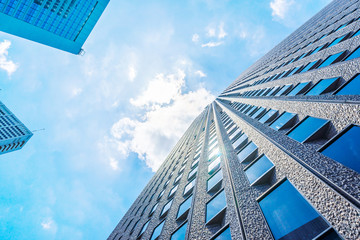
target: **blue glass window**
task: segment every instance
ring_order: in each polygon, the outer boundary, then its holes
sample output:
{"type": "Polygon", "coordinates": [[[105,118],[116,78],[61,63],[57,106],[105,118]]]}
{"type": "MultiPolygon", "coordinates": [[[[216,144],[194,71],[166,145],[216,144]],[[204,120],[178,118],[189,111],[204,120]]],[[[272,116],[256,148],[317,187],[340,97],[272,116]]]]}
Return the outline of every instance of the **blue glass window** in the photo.
{"type": "Polygon", "coordinates": [[[316,64],[318,60],[314,61],[310,63],[304,68],[299,72],[302,73],[308,71],[312,68],[313,68],[315,64],[316,64]]]}
{"type": "Polygon", "coordinates": [[[222,191],[206,204],[206,222],[207,222],[214,217],[223,209],[226,207],[226,198],[224,190],[222,190],[222,191]]]}
{"type": "Polygon", "coordinates": [[[262,107],[258,109],[252,116],[253,120],[254,119],[258,117],[262,114],[263,114],[265,110],[266,109],[262,107]]]}
{"type": "Polygon", "coordinates": [[[270,96],[274,94],[280,87],[278,86],[276,87],[275,87],[265,96],[270,96]]]}
{"type": "Polygon", "coordinates": [[[153,214],[156,209],[157,209],[158,203],[156,203],[152,208],[149,214],[149,216],[153,214]]]}
{"type": "MultiPolygon", "coordinates": [[[[346,59],[346,60],[350,60],[360,57],[360,47],[359,47],[349,55],[346,59]]],[[[360,33],[360,30],[359,31],[360,33]]]]}
{"type": "Polygon", "coordinates": [[[197,168],[199,167],[196,167],[189,173],[188,178],[189,179],[193,178],[196,174],[197,172],[197,168]]]}
{"type": "Polygon", "coordinates": [[[181,217],[188,209],[190,209],[192,201],[192,196],[191,196],[185,200],[180,206],[178,211],[177,218],[181,217]]]}
{"type": "Polygon", "coordinates": [[[346,25],[347,27],[347,23],[345,24],[344,24],[338,27],[335,31],[337,31],[345,27],[346,25]]]}
{"type": "Polygon", "coordinates": [[[150,221],[149,221],[145,223],[142,228],[138,236],[142,235],[145,231],[150,221]]]}
{"type": "Polygon", "coordinates": [[[299,70],[301,66],[295,68],[287,75],[288,77],[294,74],[299,70]]]}
{"type": "Polygon", "coordinates": [[[219,171],[210,178],[207,182],[207,191],[211,190],[215,185],[221,181],[223,177],[222,172],[220,169],[219,171]]]}
{"type": "Polygon", "coordinates": [[[313,208],[302,196],[288,180],[285,181],[258,202],[262,210],[275,239],[280,239],[286,236],[284,239],[312,239],[326,229],[328,226],[317,212],[313,208]]]}
{"type": "Polygon", "coordinates": [[[231,237],[230,227],[227,227],[224,231],[220,233],[221,234],[217,236],[214,240],[229,240],[233,239],[231,237]]]}
{"type": "Polygon", "coordinates": [[[320,152],[329,157],[354,170],[360,174],[360,150],[359,146],[360,136],[360,126],[352,126],[344,133],[333,142],[320,152]]]}
{"type": "Polygon", "coordinates": [[[318,68],[320,68],[328,66],[336,62],[337,58],[340,57],[341,54],[343,54],[343,52],[340,52],[338,53],[330,56],[322,63],[321,64],[318,68]]]}
{"type": "Polygon", "coordinates": [[[257,146],[252,142],[250,142],[247,146],[242,149],[237,155],[238,158],[240,162],[244,161],[250,154],[257,150],[257,146]]]}
{"type": "Polygon", "coordinates": [[[280,96],[284,94],[286,92],[291,89],[292,85],[290,84],[288,85],[286,85],[282,87],[279,91],[279,92],[276,93],[275,96],[280,96]]]}
{"type": "Polygon", "coordinates": [[[296,116],[296,114],[294,113],[285,112],[275,120],[270,126],[272,128],[277,131],[281,129],[282,127],[296,116]]]}
{"type": "Polygon", "coordinates": [[[232,144],[235,149],[242,145],[244,145],[247,141],[248,138],[246,134],[245,133],[243,134],[232,144]]]}
{"type": "Polygon", "coordinates": [[[276,110],[272,110],[270,109],[264,116],[259,119],[260,124],[261,123],[265,123],[266,122],[275,115],[278,111],[276,110]]]}
{"type": "Polygon", "coordinates": [[[303,142],[304,141],[313,134],[321,127],[326,123],[328,122],[327,120],[318,118],[310,117],[308,117],[304,120],[289,133],[287,135],[293,139],[299,142],[303,142]]]}
{"type": "Polygon", "coordinates": [[[172,240],[184,240],[185,238],[187,227],[187,223],[186,223],[182,225],[176,232],[172,234],[171,239],[172,240]]]}
{"type": "Polygon", "coordinates": [[[354,37],[359,35],[360,33],[360,28],[358,31],[354,33],[351,37],[354,37]]]}
{"type": "Polygon", "coordinates": [[[178,186],[177,184],[175,187],[173,187],[169,193],[168,197],[171,198],[169,197],[173,196],[173,193],[174,195],[177,190],[178,186]]]}
{"type": "Polygon", "coordinates": [[[162,223],[157,226],[154,230],[152,235],[151,240],[157,240],[160,235],[165,221],[162,222],[162,223]]]}
{"type": "Polygon", "coordinates": [[[173,199],[171,200],[164,206],[160,215],[161,216],[165,215],[167,213],[171,206],[173,199]]]}
{"type": "Polygon", "coordinates": [[[245,171],[245,173],[249,180],[250,184],[254,183],[254,182],[269,170],[274,166],[272,162],[264,155],[261,157],[254,163],[248,168],[245,171]]]}
{"type": "Polygon", "coordinates": [[[211,175],[213,173],[218,169],[219,169],[221,161],[221,159],[219,156],[218,158],[211,162],[208,167],[208,173],[211,175]]]}
{"type": "Polygon", "coordinates": [[[192,190],[195,185],[195,179],[193,180],[186,185],[184,189],[184,195],[187,195],[192,190]]]}
{"type": "Polygon", "coordinates": [[[343,87],[335,94],[337,95],[359,95],[360,93],[360,74],[359,74],[351,80],[343,87]]]}
{"type": "Polygon", "coordinates": [[[306,89],[310,84],[310,82],[303,82],[305,83],[301,83],[297,85],[294,89],[287,94],[287,96],[294,96],[301,93],[305,91],[306,89]]]}
{"type": "Polygon", "coordinates": [[[321,49],[322,49],[323,46],[319,46],[313,50],[309,55],[315,54],[316,53],[321,49]]]}
{"type": "Polygon", "coordinates": [[[332,91],[330,90],[334,90],[334,85],[333,85],[338,79],[337,77],[335,78],[325,79],[321,80],[306,93],[305,95],[318,95],[326,93],[332,91]]]}
{"type": "Polygon", "coordinates": [[[340,37],[335,39],[332,43],[328,44],[330,45],[326,47],[329,47],[334,46],[335,45],[342,41],[345,37],[347,35],[344,35],[340,37]]]}

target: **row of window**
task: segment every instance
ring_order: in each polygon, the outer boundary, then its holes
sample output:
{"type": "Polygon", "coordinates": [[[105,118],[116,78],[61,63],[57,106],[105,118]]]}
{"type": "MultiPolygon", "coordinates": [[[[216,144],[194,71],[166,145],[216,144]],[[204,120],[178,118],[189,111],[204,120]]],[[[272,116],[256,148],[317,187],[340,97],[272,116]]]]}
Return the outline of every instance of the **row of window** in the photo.
{"type": "MultiPolygon", "coordinates": [[[[280,181],[269,188],[257,201],[268,224],[273,235],[274,239],[313,239],[321,236],[321,239],[329,235],[335,239],[341,239],[338,235],[315,209],[307,201],[285,177],[280,181]]],[[[240,162],[248,161],[252,162],[244,167],[244,171],[249,181],[250,185],[269,183],[269,176],[273,173],[275,168],[273,163],[263,154],[256,158],[254,154],[251,160],[248,159],[249,153],[255,150],[248,151],[247,148],[252,144],[257,149],[256,145],[250,141],[249,143],[241,148],[238,153],[238,158],[240,162]],[[243,153],[245,150],[246,154],[243,153]]],[[[235,126],[236,131],[242,132],[223,111],[223,123],[225,127],[231,126],[235,126]]],[[[229,137],[235,150],[239,147],[235,144],[236,140],[229,137]]]]}
{"type": "Polygon", "coordinates": [[[331,158],[336,161],[357,172],[360,173],[360,149],[356,147],[357,140],[360,139],[360,127],[356,125],[351,125],[339,133],[334,138],[330,139],[333,136],[328,136],[326,131],[330,125],[330,121],[323,119],[307,116],[298,123],[297,114],[288,112],[284,112],[280,115],[278,110],[272,109],[264,109],[266,108],[245,104],[236,103],[232,104],[233,108],[243,113],[252,118],[257,120],[261,123],[266,124],[273,129],[277,131],[287,129],[286,135],[299,142],[303,143],[321,139],[326,140],[331,139],[318,150],[326,156],[331,158]]]}

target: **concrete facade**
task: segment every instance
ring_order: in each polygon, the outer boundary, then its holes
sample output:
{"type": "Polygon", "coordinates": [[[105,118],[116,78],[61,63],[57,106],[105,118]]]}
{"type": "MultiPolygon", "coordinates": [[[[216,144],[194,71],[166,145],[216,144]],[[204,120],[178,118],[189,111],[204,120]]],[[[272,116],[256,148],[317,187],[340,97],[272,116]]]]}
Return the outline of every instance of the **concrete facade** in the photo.
{"type": "Polygon", "coordinates": [[[228,228],[232,239],[360,239],[360,158],[358,154],[360,147],[360,134],[354,135],[353,141],[349,141],[336,157],[330,157],[325,151],[344,139],[345,135],[360,124],[360,100],[359,93],[360,53],[360,1],[335,0],[317,14],[243,73],[212,103],[195,120],[108,238],[109,240],[130,239],[229,239],[228,228]],[[197,168],[195,183],[191,193],[192,199],[187,215],[177,216],[179,210],[188,197],[183,191],[192,180],[187,177],[197,168]],[[310,132],[311,125],[297,133],[305,136],[304,140],[295,140],[293,133],[302,127],[310,118],[323,123],[310,132]],[[292,199],[289,191],[276,201],[269,201],[285,186],[291,186],[297,196],[292,199]],[[292,219],[284,218],[277,206],[288,206],[292,206],[292,219]],[[208,180],[221,171],[222,176],[212,189],[207,189],[208,180]],[[260,164],[266,157],[268,166],[262,173],[254,178],[251,172],[265,166],[260,164]],[[297,211],[313,212],[313,216],[301,221],[297,211]],[[346,156],[348,149],[352,149],[353,154],[350,162],[342,160],[341,156],[346,156]],[[172,198],[172,204],[166,215],[161,213],[163,208],[172,198]],[[273,208],[280,212],[277,220],[272,219],[273,208]],[[186,233],[177,238],[173,235],[180,233],[186,223],[186,233]],[[167,196],[176,184],[178,188],[173,196],[167,196]],[[226,200],[225,207],[219,199],[223,192],[226,200]],[[300,83],[306,83],[301,90],[294,94],[300,83]],[[152,207],[157,204],[157,209],[149,216],[152,207]],[[298,201],[303,205],[290,205],[298,201]],[[207,214],[212,214],[211,220],[206,218],[207,214]],[[174,182],[176,178],[180,179],[178,185],[174,182]],[[163,194],[158,198],[163,189],[163,194]]]}

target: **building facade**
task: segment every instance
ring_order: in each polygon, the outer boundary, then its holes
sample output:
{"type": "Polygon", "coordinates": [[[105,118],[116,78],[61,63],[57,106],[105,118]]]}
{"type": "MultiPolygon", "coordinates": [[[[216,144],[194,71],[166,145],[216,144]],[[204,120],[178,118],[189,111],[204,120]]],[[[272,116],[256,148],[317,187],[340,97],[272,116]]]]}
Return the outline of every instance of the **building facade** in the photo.
{"type": "Polygon", "coordinates": [[[2,102],[1,101],[0,104],[0,155],[6,153],[14,151],[21,149],[32,136],[33,134],[6,106],[2,102]]]}
{"type": "Polygon", "coordinates": [[[335,0],[245,71],[212,103],[195,120],[110,235],[108,240],[131,239],[274,239],[360,239],[360,53],[360,0],[335,0]]]}
{"type": "Polygon", "coordinates": [[[97,22],[110,0],[0,0],[0,31],[6,32],[29,40],[37,42],[59,49],[75,54],[80,54],[82,51],[82,46],[97,22]]]}

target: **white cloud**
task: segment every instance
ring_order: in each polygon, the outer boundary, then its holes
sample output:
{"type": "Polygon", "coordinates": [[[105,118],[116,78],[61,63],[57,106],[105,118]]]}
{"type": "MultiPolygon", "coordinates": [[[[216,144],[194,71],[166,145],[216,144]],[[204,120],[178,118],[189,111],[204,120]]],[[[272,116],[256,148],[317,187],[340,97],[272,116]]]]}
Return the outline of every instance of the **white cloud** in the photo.
{"type": "Polygon", "coordinates": [[[129,79],[131,82],[136,78],[137,74],[137,72],[134,66],[132,65],[130,65],[128,69],[128,75],[129,79]]]}
{"type": "Polygon", "coordinates": [[[215,37],[216,35],[216,29],[214,28],[208,27],[207,30],[207,36],[211,37],[215,37]]]}
{"type": "Polygon", "coordinates": [[[219,27],[219,29],[218,38],[221,39],[225,38],[227,35],[227,34],[224,29],[224,23],[221,23],[219,27]]]}
{"type": "Polygon", "coordinates": [[[109,161],[110,167],[114,170],[119,170],[119,161],[115,160],[115,158],[111,157],[110,156],[109,161]]]}
{"type": "Polygon", "coordinates": [[[192,41],[196,43],[197,42],[199,41],[200,37],[198,34],[193,34],[192,39],[192,41]]]}
{"type": "Polygon", "coordinates": [[[72,97],[75,97],[81,94],[83,90],[84,89],[77,87],[79,88],[73,88],[71,94],[72,97]]]}
{"type": "Polygon", "coordinates": [[[225,43],[222,41],[215,42],[211,41],[207,43],[201,45],[201,47],[210,47],[210,48],[212,47],[216,47],[221,45],[225,43]]]}
{"type": "Polygon", "coordinates": [[[45,220],[41,222],[41,225],[44,230],[51,231],[55,231],[56,233],[57,227],[57,226],[53,219],[52,218],[49,218],[45,219],[45,220]]]}
{"type": "Polygon", "coordinates": [[[7,40],[2,41],[4,42],[0,42],[0,69],[2,69],[4,70],[10,75],[16,71],[18,67],[18,65],[13,62],[14,61],[8,60],[8,49],[10,48],[11,44],[11,42],[7,40]]]}
{"type": "Polygon", "coordinates": [[[201,78],[208,76],[200,70],[197,70],[195,73],[195,75],[199,76],[201,78]]]}
{"type": "Polygon", "coordinates": [[[135,119],[123,118],[114,124],[111,131],[111,136],[117,143],[117,149],[122,152],[124,157],[131,152],[137,153],[139,157],[145,161],[147,165],[154,171],[159,167],[173,147],[195,118],[204,108],[208,104],[214,99],[213,95],[203,88],[200,88],[183,94],[182,90],[185,86],[185,79],[186,75],[183,71],[179,70],[174,74],[160,74],[152,80],[142,95],[131,103],[138,107],[150,106],[139,119],[135,119]],[[158,94],[164,94],[167,89],[171,92],[163,98],[159,98],[158,94]],[[155,91],[155,87],[161,88],[155,91]]]}
{"type": "Polygon", "coordinates": [[[134,99],[130,99],[130,103],[135,106],[140,107],[149,106],[153,104],[169,104],[172,99],[180,93],[182,87],[184,86],[185,82],[184,77],[185,79],[185,74],[182,70],[178,70],[177,74],[173,74],[165,76],[164,74],[158,74],[155,79],[150,82],[147,88],[142,95],[134,99]]]}
{"type": "Polygon", "coordinates": [[[272,0],[274,1],[270,2],[270,6],[272,10],[272,16],[282,18],[280,19],[284,19],[291,5],[293,5],[295,2],[292,0],[272,0]]]}

